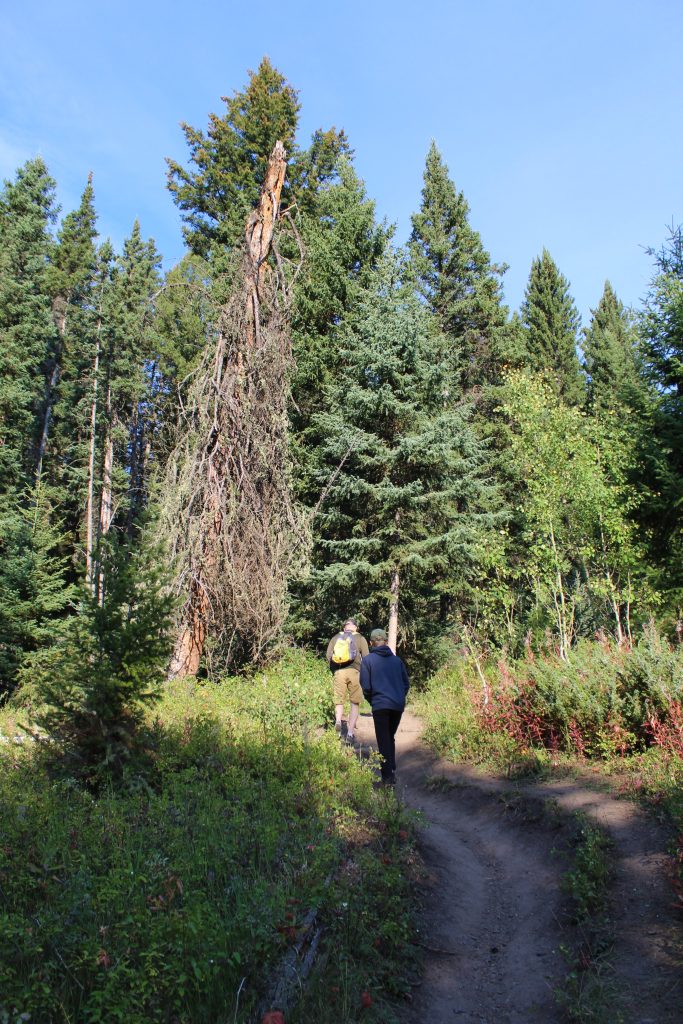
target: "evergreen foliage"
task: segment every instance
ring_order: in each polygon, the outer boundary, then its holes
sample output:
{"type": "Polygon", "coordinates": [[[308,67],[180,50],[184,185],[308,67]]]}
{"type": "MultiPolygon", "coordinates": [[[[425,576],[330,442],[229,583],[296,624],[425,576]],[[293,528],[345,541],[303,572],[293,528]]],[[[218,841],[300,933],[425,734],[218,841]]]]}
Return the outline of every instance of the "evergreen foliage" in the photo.
{"type": "Polygon", "coordinates": [[[357,609],[364,622],[383,625],[387,618],[392,574],[400,579],[402,643],[418,648],[447,627],[449,601],[465,592],[477,561],[478,546],[492,522],[490,487],[484,476],[485,456],[469,424],[467,408],[459,403],[441,361],[446,343],[431,315],[401,280],[399,261],[387,254],[358,306],[346,319],[336,336],[341,358],[339,370],[324,389],[326,410],[314,417],[309,439],[316,447],[317,481],[326,494],[319,513],[319,529],[312,583],[312,613],[319,629],[333,629],[349,608],[357,609]]]}
{"type": "Polygon", "coordinates": [[[78,614],[69,621],[58,644],[31,663],[31,682],[42,708],[35,720],[57,743],[61,752],[74,760],[75,769],[94,780],[100,772],[116,775],[135,751],[145,709],[158,699],[171,649],[170,629],[173,609],[158,550],[110,541],[99,557],[106,585],[96,599],[88,592],[83,593],[78,614]]]}
{"type": "Polygon", "coordinates": [[[38,158],[20,168],[14,182],[7,182],[0,196],[0,436],[0,501],[31,485],[35,470],[39,412],[44,396],[44,370],[55,341],[55,334],[48,283],[48,262],[54,252],[50,228],[56,214],[54,203],[55,184],[42,160],[38,158]]]}
{"type": "Polygon", "coordinates": [[[20,680],[22,667],[35,653],[50,649],[57,642],[71,608],[76,593],[69,581],[67,548],[64,536],[44,489],[34,487],[18,504],[12,514],[0,514],[0,535],[3,539],[3,556],[0,562],[0,694],[11,692],[20,680]]]}
{"type": "Polygon", "coordinates": [[[497,377],[502,362],[514,359],[514,333],[509,330],[507,309],[503,304],[501,279],[507,267],[493,264],[477,233],[469,224],[469,206],[462,192],[457,192],[436,144],[432,142],[426,161],[420,211],[412,216],[412,231],[409,243],[411,268],[420,295],[437,317],[441,331],[451,340],[451,359],[466,388],[489,382],[497,377]]]}
{"type": "Polygon", "coordinates": [[[569,283],[559,271],[548,251],[544,249],[542,255],[533,261],[522,307],[522,321],[525,331],[526,362],[532,371],[545,373],[559,396],[570,405],[583,405],[585,392],[577,354],[577,332],[581,320],[569,291],[569,283]]]}
{"type": "Polygon", "coordinates": [[[265,56],[256,71],[249,73],[249,82],[245,90],[223,98],[227,109],[222,117],[211,113],[207,133],[183,123],[182,128],[190,150],[192,169],[185,169],[177,161],[169,160],[168,187],[183,216],[185,240],[192,252],[205,258],[222,247],[232,248],[243,238],[246,219],[257,202],[270,155],[277,140],[282,141],[289,156],[291,168],[283,193],[283,208],[298,200],[306,210],[322,183],[333,175],[337,156],[350,153],[345,134],[332,130],[315,132],[309,150],[301,154],[295,140],[300,106],[297,93],[265,56]]]}
{"type": "Polygon", "coordinates": [[[683,594],[683,256],[683,228],[670,229],[669,237],[660,251],[649,250],[655,261],[655,272],[640,320],[640,328],[646,368],[657,394],[653,420],[656,442],[655,448],[650,450],[649,466],[651,471],[648,509],[652,525],[655,557],[664,570],[671,605],[680,619],[683,594]]]}
{"type": "Polygon", "coordinates": [[[640,360],[637,337],[633,320],[617,297],[609,281],[606,281],[600,302],[592,314],[590,326],[584,331],[583,349],[587,379],[587,407],[595,411],[619,408],[623,409],[635,406],[644,381],[640,375],[640,360]]]}
{"type": "Polygon", "coordinates": [[[338,160],[335,177],[323,183],[308,205],[308,214],[301,218],[301,230],[306,256],[302,275],[296,286],[293,316],[293,344],[296,366],[292,384],[292,419],[296,429],[305,430],[313,413],[321,408],[324,388],[339,367],[341,361],[334,332],[364,295],[379,260],[387,245],[389,233],[385,227],[376,224],[374,202],[368,199],[365,188],[347,158],[338,160]]]}

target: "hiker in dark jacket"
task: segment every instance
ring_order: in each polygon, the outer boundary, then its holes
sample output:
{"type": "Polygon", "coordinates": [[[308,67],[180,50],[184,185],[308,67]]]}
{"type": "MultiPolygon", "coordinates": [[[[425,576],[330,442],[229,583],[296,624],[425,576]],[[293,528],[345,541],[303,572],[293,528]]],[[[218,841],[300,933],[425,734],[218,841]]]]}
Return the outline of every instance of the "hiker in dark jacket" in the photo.
{"type": "Polygon", "coordinates": [[[395,781],[395,735],[402,717],[409,685],[408,673],[402,660],[394,654],[388,645],[386,632],[381,629],[375,629],[370,634],[371,648],[369,656],[363,659],[360,668],[360,681],[364,696],[371,706],[378,748],[381,758],[381,777],[384,784],[393,785],[395,781]]]}

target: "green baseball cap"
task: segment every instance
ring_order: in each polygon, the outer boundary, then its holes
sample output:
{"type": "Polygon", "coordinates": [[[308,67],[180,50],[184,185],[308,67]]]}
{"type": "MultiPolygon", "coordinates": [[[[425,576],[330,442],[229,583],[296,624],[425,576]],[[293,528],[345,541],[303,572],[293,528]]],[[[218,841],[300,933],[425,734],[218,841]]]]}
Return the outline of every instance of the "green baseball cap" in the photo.
{"type": "Polygon", "coordinates": [[[378,628],[372,630],[370,636],[370,641],[375,641],[380,640],[387,643],[387,634],[385,630],[378,628]]]}

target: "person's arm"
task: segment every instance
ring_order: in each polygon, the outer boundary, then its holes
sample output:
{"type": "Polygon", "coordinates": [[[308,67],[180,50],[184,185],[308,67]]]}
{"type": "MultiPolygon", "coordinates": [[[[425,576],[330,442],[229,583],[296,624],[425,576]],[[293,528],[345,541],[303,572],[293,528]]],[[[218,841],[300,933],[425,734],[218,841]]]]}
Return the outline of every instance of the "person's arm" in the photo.
{"type": "Polygon", "coordinates": [[[369,655],[369,649],[367,641],[365,637],[361,636],[359,638],[359,652],[361,656],[361,659],[367,658],[369,655]]]}
{"type": "Polygon", "coordinates": [[[370,704],[372,697],[372,688],[370,664],[368,660],[365,657],[361,663],[360,672],[360,682],[364,697],[370,704]]]}
{"type": "Polygon", "coordinates": [[[336,639],[336,636],[329,641],[327,649],[326,658],[329,667],[331,667],[332,656],[334,648],[334,644],[336,639]]]}

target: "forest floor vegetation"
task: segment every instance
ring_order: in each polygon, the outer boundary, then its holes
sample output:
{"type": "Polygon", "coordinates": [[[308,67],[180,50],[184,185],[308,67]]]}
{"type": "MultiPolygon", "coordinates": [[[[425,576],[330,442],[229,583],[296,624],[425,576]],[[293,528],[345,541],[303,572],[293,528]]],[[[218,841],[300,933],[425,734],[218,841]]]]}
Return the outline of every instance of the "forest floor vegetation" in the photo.
{"type": "Polygon", "coordinates": [[[60,773],[49,745],[32,742],[21,730],[22,710],[5,707],[0,718],[0,895],[0,1019],[3,1023],[110,1022],[188,1024],[249,1021],[259,1014],[284,960],[308,927],[320,932],[320,956],[300,1008],[287,1013],[287,1021],[322,1020],[390,1021],[392,1003],[408,986],[406,965],[412,936],[410,886],[417,869],[410,818],[391,794],[374,789],[372,769],[340,744],[332,729],[329,678],[314,659],[292,653],[283,663],[250,679],[174,682],[149,716],[144,756],[128,767],[121,782],[95,789],[60,773]]]}

